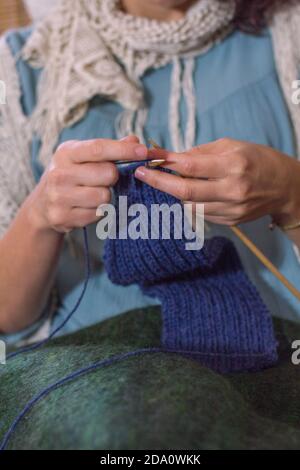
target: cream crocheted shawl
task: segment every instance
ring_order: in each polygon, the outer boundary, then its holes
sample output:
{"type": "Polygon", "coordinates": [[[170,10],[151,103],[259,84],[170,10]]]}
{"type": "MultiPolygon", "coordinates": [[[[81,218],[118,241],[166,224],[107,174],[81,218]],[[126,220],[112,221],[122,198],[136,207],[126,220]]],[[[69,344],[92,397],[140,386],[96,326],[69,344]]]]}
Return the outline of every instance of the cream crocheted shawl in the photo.
{"type": "MultiPolygon", "coordinates": [[[[39,158],[45,167],[48,163],[61,130],[81,119],[87,111],[89,100],[99,93],[120,103],[124,109],[116,122],[117,137],[134,132],[143,140],[143,129],[147,116],[147,108],[144,98],[141,79],[148,69],[173,63],[170,98],[169,125],[173,148],[177,151],[192,147],[195,139],[195,108],[193,74],[194,58],[222,40],[231,30],[231,22],[234,15],[234,1],[201,0],[194,5],[183,20],[170,22],[159,22],[131,16],[121,11],[118,0],[62,0],[58,9],[36,28],[23,50],[23,57],[36,67],[44,67],[38,91],[38,106],[30,119],[24,116],[20,104],[21,92],[14,59],[3,37],[0,43],[0,77],[7,85],[7,104],[0,106],[0,236],[5,232],[23,201],[32,190],[35,185],[30,164],[30,143],[34,133],[39,135],[43,143],[39,158]],[[188,112],[185,135],[181,135],[180,129],[179,102],[183,94],[186,101],[188,112]]],[[[300,157],[300,107],[292,102],[292,83],[299,77],[300,63],[300,7],[297,3],[280,9],[269,19],[279,76],[294,127],[300,157]]]]}

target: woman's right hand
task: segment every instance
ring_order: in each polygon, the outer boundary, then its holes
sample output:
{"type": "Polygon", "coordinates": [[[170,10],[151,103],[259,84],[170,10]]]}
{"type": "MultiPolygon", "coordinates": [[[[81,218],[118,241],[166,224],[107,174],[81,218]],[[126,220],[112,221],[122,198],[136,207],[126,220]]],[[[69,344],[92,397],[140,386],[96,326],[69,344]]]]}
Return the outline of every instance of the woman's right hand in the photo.
{"type": "Polygon", "coordinates": [[[72,229],[83,227],[95,222],[100,218],[96,216],[97,208],[102,204],[109,203],[111,199],[111,193],[110,188],[116,184],[119,176],[117,168],[113,161],[120,160],[142,160],[147,158],[148,150],[146,146],[140,144],[138,138],[134,136],[130,136],[120,141],[101,139],[86,141],[69,141],[59,146],[35,191],[31,195],[31,213],[36,214],[39,225],[45,228],[50,228],[60,233],[69,233],[72,229]]]}

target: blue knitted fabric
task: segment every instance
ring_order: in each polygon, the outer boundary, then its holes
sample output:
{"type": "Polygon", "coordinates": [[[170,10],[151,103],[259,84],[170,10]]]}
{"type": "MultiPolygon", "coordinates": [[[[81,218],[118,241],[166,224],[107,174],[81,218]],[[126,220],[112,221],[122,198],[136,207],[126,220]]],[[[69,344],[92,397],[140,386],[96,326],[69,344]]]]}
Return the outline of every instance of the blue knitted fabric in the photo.
{"type": "MultiPolygon", "coordinates": [[[[106,241],[104,257],[105,267],[112,282],[123,285],[137,283],[145,294],[158,298],[162,305],[162,346],[169,350],[176,350],[198,359],[202,364],[222,373],[249,370],[256,371],[273,365],[277,359],[276,345],[271,317],[258,292],[245,273],[233,243],[222,236],[206,240],[202,250],[188,252],[185,247],[186,239],[176,240],[172,236],[170,240],[117,239],[106,241]]],[[[175,204],[177,200],[140,182],[134,178],[131,168],[127,168],[121,176],[116,188],[116,196],[124,195],[128,196],[128,204],[144,203],[150,210],[151,204],[175,204]]]]}

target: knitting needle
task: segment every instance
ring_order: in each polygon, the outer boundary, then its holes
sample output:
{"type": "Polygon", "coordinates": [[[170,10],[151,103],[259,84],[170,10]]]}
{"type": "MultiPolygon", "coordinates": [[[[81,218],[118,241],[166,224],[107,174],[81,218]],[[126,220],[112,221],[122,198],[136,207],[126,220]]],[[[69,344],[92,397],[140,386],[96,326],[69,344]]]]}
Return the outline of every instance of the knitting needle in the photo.
{"type": "MultiPolygon", "coordinates": [[[[114,163],[118,166],[119,166],[127,164],[144,164],[148,167],[150,168],[154,168],[162,166],[166,161],[165,159],[148,159],[144,160],[137,160],[123,161],[125,160],[117,161],[114,163]]],[[[148,139],[151,146],[155,148],[161,150],[161,146],[160,148],[152,139],[148,139]]]]}
{"type": "Polygon", "coordinates": [[[234,226],[230,229],[235,233],[235,234],[248,248],[265,266],[292,294],[300,301],[300,293],[285,277],[272,263],[258,248],[238,227],[234,226]]]}
{"type": "Polygon", "coordinates": [[[162,165],[166,162],[164,159],[149,159],[145,160],[139,160],[121,161],[116,161],[115,164],[119,166],[126,164],[147,164],[145,165],[151,168],[155,168],[158,167],[162,165]]]}
{"type": "MultiPolygon", "coordinates": [[[[237,226],[229,227],[232,231],[242,242],[260,261],[296,298],[300,301],[300,293],[288,280],[258,248],[237,226]]],[[[156,149],[160,149],[159,145],[151,139],[149,139],[150,144],[156,149]]]]}

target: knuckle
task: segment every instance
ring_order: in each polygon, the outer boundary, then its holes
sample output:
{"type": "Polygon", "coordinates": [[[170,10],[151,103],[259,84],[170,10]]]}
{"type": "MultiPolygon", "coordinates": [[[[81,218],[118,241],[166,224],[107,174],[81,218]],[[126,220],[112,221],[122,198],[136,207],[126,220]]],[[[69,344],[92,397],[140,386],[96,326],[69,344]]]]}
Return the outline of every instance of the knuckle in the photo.
{"type": "Polygon", "coordinates": [[[61,210],[60,210],[56,207],[50,207],[48,210],[48,219],[51,225],[55,227],[57,227],[62,226],[64,222],[64,218],[61,210]]]}
{"type": "Polygon", "coordinates": [[[239,220],[234,218],[228,218],[230,219],[225,219],[224,221],[224,225],[230,227],[232,227],[238,224],[239,220]]]}
{"type": "Polygon", "coordinates": [[[117,151],[120,159],[127,159],[129,152],[130,154],[129,149],[131,149],[132,145],[132,143],[124,142],[125,143],[120,143],[119,142],[117,151]]]}
{"type": "Polygon", "coordinates": [[[183,170],[185,174],[189,175],[193,175],[195,172],[195,162],[193,157],[188,157],[190,158],[185,158],[183,161],[183,170]]]}
{"type": "Polygon", "coordinates": [[[114,185],[116,184],[119,178],[119,173],[116,166],[113,164],[108,166],[108,177],[107,175],[108,182],[109,184],[114,185]]]}
{"type": "Polygon", "coordinates": [[[186,182],[183,182],[182,185],[181,194],[182,192],[182,199],[185,201],[192,201],[193,199],[193,190],[191,186],[191,185],[186,182]]]}
{"type": "Polygon", "coordinates": [[[245,208],[244,210],[244,205],[241,205],[241,204],[237,206],[233,209],[231,216],[232,220],[236,221],[240,220],[240,219],[244,214],[245,208]]]}
{"type": "Polygon", "coordinates": [[[61,153],[58,151],[56,151],[52,158],[50,167],[51,169],[55,169],[59,167],[61,163],[62,159],[63,152],[61,153]]]}
{"type": "Polygon", "coordinates": [[[244,154],[240,152],[238,156],[235,161],[235,172],[240,175],[244,175],[248,172],[249,168],[249,163],[248,159],[244,154]]]}
{"type": "Polygon", "coordinates": [[[109,188],[101,188],[100,193],[100,204],[102,203],[107,204],[111,202],[111,192],[109,188]]]}
{"type": "Polygon", "coordinates": [[[243,179],[237,183],[234,190],[234,199],[238,202],[242,202],[246,201],[249,197],[251,192],[251,185],[249,181],[245,179],[243,179]]]}
{"type": "Polygon", "coordinates": [[[59,192],[55,189],[51,189],[48,194],[48,201],[49,205],[55,206],[59,204],[61,200],[61,198],[59,192]]]}
{"type": "Polygon", "coordinates": [[[233,142],[233,139],[232,139],[228,137],[225,137],[221,138],[217,140],[217,144],[221,145],[219,146],[227,147],[231,146],[233,142]]]}
{"type": "Polygon", "coordinates": [[[237,225],[243,221],[244,216],[245,216],[243,207],[242,206],[238,206],[231,210],[231,212],[229,216],[228,214],[227,221],[229,226],[237,225]]]}
{"type": "Polygon", "coordinates": [[[151,172],[147,174],[147,183],[154,187],[152,188],[159,189],[159,179],[155,171],[151,171],[151,172]]]}
{"type": "Polygon", "coordinates": [[[50,187],[57,188],[61,186],[65,181],[66,180],[66,176],[64,171],[56,167],[49,171],[48,176],[48,182],[50,186],[50,187]]]}
{"type": "Polygon", "coordinates": [[[66,152],[70,150],[76,145],[77,145],[78,141],[74,140],[70,140],[62,143],[58,146],[56,151],[55,154],[58,155],[64,154],[66,152]]]}
{"type": "Polygon", "coordinates": [[[60,144],[57,148],[55,154],[55,156],[57,156],[63,153],[68,150],[69,146],[69,142],[64,142],[60,144]]]}
{"type": "Polygon", "coordinates": [[[97,139],[92,142],[91,150],[92,156],[97,157],[97,156],[101,156],[103,153],[104,148],[104,144],[103,139],[97,139]]]}

